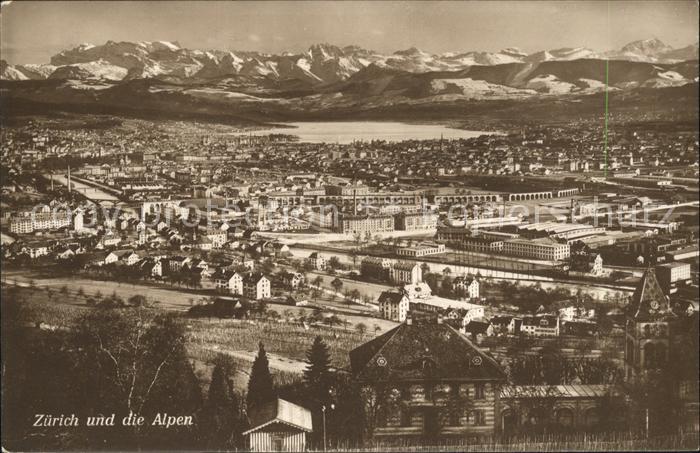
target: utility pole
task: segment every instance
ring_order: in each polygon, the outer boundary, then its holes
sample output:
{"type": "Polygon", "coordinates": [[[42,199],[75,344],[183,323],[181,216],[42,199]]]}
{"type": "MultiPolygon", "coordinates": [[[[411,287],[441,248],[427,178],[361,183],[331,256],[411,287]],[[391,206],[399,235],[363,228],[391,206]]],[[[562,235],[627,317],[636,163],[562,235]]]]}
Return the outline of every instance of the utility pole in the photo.
{"type": "Polygon", "coordinates": [[[323,423],[323,451],[325,452],[327,448],[326,433],[326,405],[322,405],[323,423]]]}
{"type": "MultiPolygon", "coordinates": [[[[323,424],[323,451],[325,452],[327,449],[326,427],[326,411],[327,407],[325,404],[322,406],[323,424]]],[[[335,404],[331,403],[330,406],[330,410],[335,409],[335,404]]],[[[330,394],[331,390],[329,390],[330,394]]]]}
{"type": "Polygon", "coordinates": [[[645,436],[647,440],[649,437],[649,409],[647,406],[645,409],[645,436]]]}

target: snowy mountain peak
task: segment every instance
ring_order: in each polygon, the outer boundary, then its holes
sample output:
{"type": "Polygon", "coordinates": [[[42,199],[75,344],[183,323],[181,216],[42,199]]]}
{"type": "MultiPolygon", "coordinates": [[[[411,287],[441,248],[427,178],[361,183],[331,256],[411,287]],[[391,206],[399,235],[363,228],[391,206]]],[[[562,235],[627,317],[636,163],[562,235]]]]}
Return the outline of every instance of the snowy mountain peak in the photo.
{"type": "Polygon", "coordinates": [[[499,53],[511,56],[518,57],[525,57],[528,55],[527,54],[517,47],[509,47],[500,51],[499,53]]]}
{"type": "Polygon", "coordinates": [[[656,38],[652,38],[650,39],[640,40],[629,43],[620,50],[623,52],[629,52],[640,53],[647,56],[653,56],[656,54],[672,50],[672,48],[656,38]]]}
{"type": "Polygon", "coordinates": [[[144,41],[140,42],[108,41],[101,45],[85,43],[58,53],[51,58],[50,64],[32,65],[4,65],[2,78],[16,80],[49,78],[58,70],[54,78],[89,77],[117,80],[126,72],[126,78],[165,78],[176,81],[192,77],[205,80],[237,75],[257,79],[261,77],[287,81],[296,80],[306,84],[328,84],[346,80],[368,66],[385,71],[389,69],[415,73],[442,71],[459,71],[474,66],[489,66],[524,63],[535,64],[550,61],[565,61],[601,58],[659,64],[671,64],[698,59],[698,44],[672,49],[660,40],[653,38],[629,43],[620,50],[598,53],[585,47],[570,47],[544,50],[528,55],[517,47],[508,47],[498,52],[469,51],[431,54],[415,47],[386,54],[382,54],[353,45],[340,47],[327,43],[312,44],[305,52],[288,52],[273,54],[250,51],[199,50],[183,48],[175,41],[144,41]]]}
{"type": "Polygon", "coordinates": [[[394,55],[412,57],[428,57],[431,55],[415,47],[411,47],[411,48],[405,50],[401,50],[394,52],[394,55]]]}

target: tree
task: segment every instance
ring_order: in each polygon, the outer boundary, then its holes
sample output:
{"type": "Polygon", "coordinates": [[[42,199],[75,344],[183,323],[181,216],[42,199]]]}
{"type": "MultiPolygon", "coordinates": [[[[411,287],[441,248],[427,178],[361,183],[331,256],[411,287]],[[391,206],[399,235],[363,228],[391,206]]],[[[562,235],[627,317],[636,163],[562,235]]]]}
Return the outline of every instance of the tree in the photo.
{"type": "Polygon", "coordinates": [[[356,329],[358,333],[362,336],[364,336],[367,331],[367,327],[364,323],[360,322],[356,324],[356,329]]]}
{"type": "Polygon", "coordinates": [[[421,275],[427,275],[429,272],[430,274],[430,266],[426,263],[422,263],[420,267],[421,269],[421,275]]]}
{"type": "Polygon", "coordinates": [[[328,264],[328,266],[333,269],[337,269],[341,268],[341,264],[339,259],[337,256],[333,256],[329,259],[328,264]]]}
{"type": "Polygon", "coordinates": [[[336,277],[331,283],[331,285],[335,291],[336,293],[340,291],[343,285],[343,281],[336,277]]]}
{"type": "MultiPolygon", "coordinates": [[[[82,410],[87,414],[106,413],[115,413],[119,419],[130,412],[152,418],[160,412],[191,414],[197,412],[201,404],[201,395],[198,383],[187,357],[184,326],[173,314],[161,314],[141,307],[118,310],[91,309],[77,321],[73,339],[77,361],[73,378],[84,399],[82,410]]],[[[128,434],[134,438],[138,445],[143,437],[162,436],[162,430],[149,427],[125,427],[126,432],[118,430],[111,431],[107,434],[95,432],[94,436],[107,435],[117,438],[128,434]]],[[[174,446],[191,438],[190,428],[180,430],[168,430],[168,445],[174,446]]]]}
{"type": "Polygon", "coordinates": [[[253,363],[248,386],[247,403],[247,407],[249,411],[253,408],[258,407],[265,403],[272,401],[276,398],[276,393],[274,389],[273,380],[270,372],[268,359],[262,341],[259,345],[259,351],[253,363]]]}
{"type": "Polygon", "coordinates": [[[148,305],[146,297],[142,295],[138,294],[133,296],[128,299],[128,303],[130,306],[137,307],[144,307],[148,305]]]}
{"type": "Polygon", "coordinates": [[[330,360],[330,353],[328,347],[319,335],[317,336],[306,355],[307,359],[307,367],[304,372],[304,381],[309,397],[319,404],[327,404],[329,397],[329,392],[331,383],[330,360]]]}
{"type": "Polygon", "coordinates": [[[240,405],[238,397],[234,391],[231,376],[234,371],[232,362],[228,357],[218,356],[215,360],[215,365],[213,370],[207,398],[203,409],[200,435],[205,439],[209,448],[216,449],[224,449],[236,446],[241,432],[240,405]]]}

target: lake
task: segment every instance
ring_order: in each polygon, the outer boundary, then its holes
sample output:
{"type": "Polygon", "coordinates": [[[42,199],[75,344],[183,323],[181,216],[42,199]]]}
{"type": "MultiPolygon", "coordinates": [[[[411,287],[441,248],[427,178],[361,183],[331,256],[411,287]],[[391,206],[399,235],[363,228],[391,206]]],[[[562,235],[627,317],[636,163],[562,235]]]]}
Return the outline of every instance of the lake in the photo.
{"type": "Polygon", "coordinates": [[[442,136],[445,139],[472,138],[482,135],[497,134],[493,132],[473,131],[457,129],[435,124],[412,124],[397,122],[366,121],[364,122],[300,122],[282,123],[292,127],[286,128],[277,128],[255,131],[253,135],[270,134],[287,134],[299,136],[301,142],[314,143],[334,143],[347,144],[357,140],[367,141],[380,140],[395,142],[406,140],[425,140],[438,139],[442,136]]]}

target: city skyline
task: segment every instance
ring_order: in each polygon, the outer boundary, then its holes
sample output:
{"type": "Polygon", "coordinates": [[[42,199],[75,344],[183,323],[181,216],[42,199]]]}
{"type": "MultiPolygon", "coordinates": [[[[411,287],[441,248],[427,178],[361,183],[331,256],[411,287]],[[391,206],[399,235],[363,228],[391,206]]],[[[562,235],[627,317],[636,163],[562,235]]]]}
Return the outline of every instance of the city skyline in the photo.
{"type": "Polygon", "coordinates": [[[255,51],[273,53],[305,51],[312,44],[326,42],[340,46],[355,45],[386,53],[413,47],[435,54],[456,51],[497,51],[507,47],[518,47],[528,53],[554,48],[583,46],[598,51],[616,49],[634,40],[657,38],[673,47],[681,47],[697,42],[698,7],[696,2],[431,2],[428,8],[423,2],[382,2],[369,8],[366,2],[288,2],[247,3],[199,2],[195,5],[183,2],[4,2],[0,14],[2,29],[2,58],[12,64],[47,63],[52,55],[85,42],[98,45],[108,41],[176,41],[185,48],[255,51]]]}

